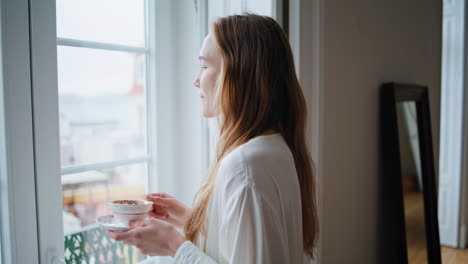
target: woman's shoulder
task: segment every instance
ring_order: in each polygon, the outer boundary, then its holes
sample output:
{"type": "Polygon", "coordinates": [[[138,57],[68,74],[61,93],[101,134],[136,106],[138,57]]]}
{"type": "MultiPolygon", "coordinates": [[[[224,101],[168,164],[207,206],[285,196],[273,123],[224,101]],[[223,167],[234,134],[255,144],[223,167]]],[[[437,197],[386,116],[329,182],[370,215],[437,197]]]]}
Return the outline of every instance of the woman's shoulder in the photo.
{"type": "Polygon", "coordinates": [[[240,177],[245,177],[245,180],[251,180],[252,172],[258,171],[258,168],[263,169],[271,165],[285,162],[289,162],[292,157],[289,149],[280,134],[271,134],[273,135],[260,136],[256,137],[241,145],[224,157],[220,164],[219,173],[226,177],[231,177],[235,176],[240,177]]]}
{"type": "Polygon", "coordinates": [[[278,197],[279,193],[284,193],[288,195],[297,189],[295,182],[297,179],[293,156],[286,143],[280,135],[269,135],[254,138],[238,147],[223,158],[218,169],[217,182],[216,184],[218,192],[227,197],[237,197],[246,193],[255,193],[263,197],[271,197],[267,199],[278,201],[278,197]]]}

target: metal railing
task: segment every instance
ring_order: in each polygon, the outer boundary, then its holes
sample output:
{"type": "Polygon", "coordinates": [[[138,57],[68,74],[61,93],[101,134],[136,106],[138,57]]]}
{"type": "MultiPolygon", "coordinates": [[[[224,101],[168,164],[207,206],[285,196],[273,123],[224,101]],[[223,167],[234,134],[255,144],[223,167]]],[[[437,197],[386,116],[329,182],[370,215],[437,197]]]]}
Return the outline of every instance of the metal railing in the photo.
{"type": "Polygon", "coordinates": [[[92,225],[71,233],[65,234],[65,263],[70,264],[97,264],[101,263],[128,264],[138,263],[146,257],[140,253],[137,248],[126,245],[120,242],[114,241],[107,236],[104,230],[97,225],[92,225]]]}

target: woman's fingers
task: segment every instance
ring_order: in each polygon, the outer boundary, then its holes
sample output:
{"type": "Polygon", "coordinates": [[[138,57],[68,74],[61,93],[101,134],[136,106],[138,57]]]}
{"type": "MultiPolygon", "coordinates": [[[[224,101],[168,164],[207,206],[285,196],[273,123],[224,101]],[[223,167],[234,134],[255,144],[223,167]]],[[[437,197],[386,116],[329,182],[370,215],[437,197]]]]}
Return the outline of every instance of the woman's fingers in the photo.
{"type": "Polygon", "coordinates": [[[128,240],[133,235],[129,232],[118,232],[110,230],[107,230],[106,233],[108,236],[117,241],[121,241],[128,240]]]}
{"type": "Polygon", "coordinates": [[[150,193],[146,195],[149,196],[154,197],[169,198],[174,198],[166,193],[160,192],[157,193],[150,193]]]}
{"type": "Polygon", "coordinates": [[[166,207],[162,207],[158,205],[154,205],[152,209],[153,212],[157,214],[167,214],[168,212],[167,213],[167,209],[166,207]]]}
{"type": "Polygon", "coordinates": [[[135,227],[128,231],[120,233],[111,231],[106,232],[111,238],[136,247],[140,249],[144,253],[148,255],[168,256],[172,254],[173,255],[171,242],[173,239],[182,240],[185,238],[169,223],[153,218],[149,218],[142,222],[147,224],[143,227],[142,225],[135,227]]]}
{"type": "Polygon", "coordinates": [[[174,200],[171,198],[163,198],[156,196],[147,196],[146,199],[153,202],[154,204],[155,205],[163,207],[168,207],[172,206],[174,200]]]}
{"type": "Polygon", "coordinates": [[[142,247],[141,237],[141,233],[147,225],[143,222],[143,226],[139,226],[132,229],[128,231],[120,232],[113,231],[111,230],[107,230],[106,233],[108,236],[117,241],[120,241],[126,244],[132,245],[138,248],[142,247]]]}
{"type": "Polygon", "coordinates": [[[164,193],[150,193],[152,194],[147,194],[146,193],[145,198],[150,199],[158,198],[169,199],[174,197],[168,195],[164,193]]]}
{"type": "Polygon", "coordinates": [[[145,227],[147,225],[148,221],[149,220],[145,219],[143,220],[131,220],[128,222],[128,226],[131,227],[145,227]]]}
{"type": "Polygon", "coordinates": [[[150,213],[149,211],[149,215],[155,218],[159,219],[164,220],[168,218],[168,214],[157,214],[151,211],[150,213]]]}

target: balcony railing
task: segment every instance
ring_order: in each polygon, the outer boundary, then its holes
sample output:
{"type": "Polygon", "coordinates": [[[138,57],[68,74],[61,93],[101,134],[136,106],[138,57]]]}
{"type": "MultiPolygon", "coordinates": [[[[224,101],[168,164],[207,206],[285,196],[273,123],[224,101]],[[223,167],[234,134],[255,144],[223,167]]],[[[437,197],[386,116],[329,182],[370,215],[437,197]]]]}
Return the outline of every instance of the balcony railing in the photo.
{"type": "Polygon", "coordinates": [[[114,241],[108,237],[103,229],[96,225],[92,225],[74,232],[65,234],[65,262],[68,264],[100,264],[98,263],[129,264],[138,263],[146,257],[140,253],[137,248],[126,245],[120,242],[114,241]]]}

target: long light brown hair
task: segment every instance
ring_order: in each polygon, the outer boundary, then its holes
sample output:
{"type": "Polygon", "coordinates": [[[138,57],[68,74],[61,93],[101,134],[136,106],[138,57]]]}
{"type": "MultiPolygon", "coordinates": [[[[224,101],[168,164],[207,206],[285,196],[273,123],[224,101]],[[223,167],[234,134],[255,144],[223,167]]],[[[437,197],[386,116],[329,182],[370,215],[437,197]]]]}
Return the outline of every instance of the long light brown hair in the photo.
{"type": "Polygon", "coordinates": [[[302,209],[303,237],[304,252],[313,258],[318,238],[318,221],[315,194],[315,180],[312,163],[306,140],[307,105],[302,90],[296,75],[292,53],[287,37],[277,22],[273,18],[251,14],[231,16],[219,19],[213,23],[211,33],[214,41],[222,57],[221,72],[218,81],[218,85],[213,104],[218,121],[220,132],[214,161],[201,187],[197,193],[191,215],[184,229],[187,239],[197,244],[200,233],[206,237],[206,213],[216,179],[217,171],[221,160],[232,150],[251,139],[267,131],[275,130],[281,133],[293,155],[300,185],[302,209]]]}

